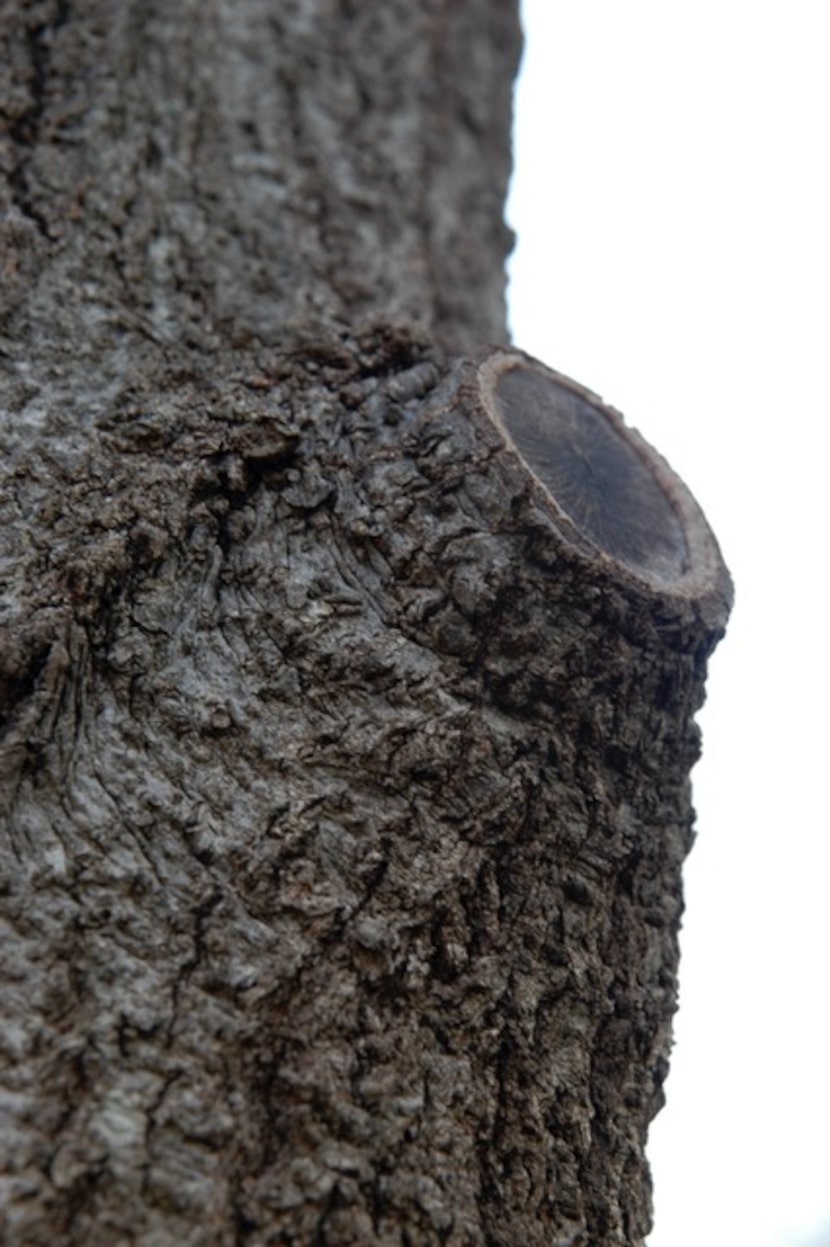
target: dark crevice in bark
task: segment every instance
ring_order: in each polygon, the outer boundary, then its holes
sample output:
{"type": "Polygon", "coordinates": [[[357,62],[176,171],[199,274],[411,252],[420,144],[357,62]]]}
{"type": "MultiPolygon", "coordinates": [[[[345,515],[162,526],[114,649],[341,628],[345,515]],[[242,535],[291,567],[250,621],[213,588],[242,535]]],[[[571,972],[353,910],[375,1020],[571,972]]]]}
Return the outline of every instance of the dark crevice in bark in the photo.
{"type": "MultiPolygon", "coordinates": [[[[30,184],[30,154],[38,145],[42,119],[46,106],[50,73],[51,43],[57,32],[66,22],[71,14],[68,0],[54,0],[52,18],[26,24],[23,31],[30,64],[29,88],[31,101],[8,125],[9,135],[17,151],[16,162],[8,172],[8,181],[14,201],[24,216],[31,220],[45,239],[50,240],[49,221],[35,203],[35,195],[30,184]]],[[[6,111],[0,108],[0,114],[6,111]]]]}

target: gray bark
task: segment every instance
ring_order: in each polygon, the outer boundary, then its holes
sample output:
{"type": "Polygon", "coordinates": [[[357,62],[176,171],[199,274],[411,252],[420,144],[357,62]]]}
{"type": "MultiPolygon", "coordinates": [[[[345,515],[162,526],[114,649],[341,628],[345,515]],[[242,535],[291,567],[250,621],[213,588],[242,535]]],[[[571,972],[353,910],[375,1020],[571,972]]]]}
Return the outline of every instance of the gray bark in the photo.
{"type": "Polygon", "coordinates": [[[662,461],[591,395],[505,345],[502,204],[509,167],[510,88],[519,46],[515,9],[501,0],[328,2],[48,0],[0,5],[2,182],[0,759],[2,1232],[11,1247],[317,1244],[617,1245],[642,1243],[651,1216],[644,1136],[661,1099],[675,1001],[682,862],[692,840],[689,783],[707,657],[724,628],[731,590],[715,542],[692,499],[662,461]]]}

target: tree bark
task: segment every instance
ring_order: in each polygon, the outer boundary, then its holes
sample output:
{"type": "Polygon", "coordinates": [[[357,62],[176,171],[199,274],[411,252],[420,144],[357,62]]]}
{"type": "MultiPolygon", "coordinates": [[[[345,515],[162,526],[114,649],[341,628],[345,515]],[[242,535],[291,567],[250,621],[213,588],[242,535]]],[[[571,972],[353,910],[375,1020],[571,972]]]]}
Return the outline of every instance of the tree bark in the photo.
{"type": "Polygon", "coordinates": [[[594,396],[505,344],[502,204],[509,167],[510,89],[520,47],[515,7],[496,0],[407,2],[50,0],[2,4],[2,325],[0,332],[2,611],[0,615],[3,1241],[12,1247],[210,1245],[625,1245],[641,1243],[651,1221],[645,1133],[662,1095],[675,1001],[682,862],[692,840],[689,785],[707,657],[724,628],[732,591],[715,542],[694,502],[667,466],[594,396]]]}

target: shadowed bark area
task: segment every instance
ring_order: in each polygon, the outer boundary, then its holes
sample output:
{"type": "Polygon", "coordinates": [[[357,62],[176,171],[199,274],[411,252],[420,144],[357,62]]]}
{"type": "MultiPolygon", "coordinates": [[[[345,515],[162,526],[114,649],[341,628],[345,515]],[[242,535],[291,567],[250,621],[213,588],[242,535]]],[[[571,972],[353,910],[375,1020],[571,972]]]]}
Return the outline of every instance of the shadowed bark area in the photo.
{"type": "Polygon", "coordinates": [[[0,5],[0,38],[11,50],[3,81],[4,319],[0,342],[2,585],[0,627],[2,1232],[12,1247],[216,1245],[627,1245],[643,1242],[651,1213],[644,1141],[665,1077],[675,1001],[682,862],[693,836],[688,784],[707,657],[724,627],[731,589],[714,541],[691,497],[662,461],[590,393],[504,346],[503,285],[510,84],[518,48],[514,9],[499,2],[116,4],[0,5]]]}

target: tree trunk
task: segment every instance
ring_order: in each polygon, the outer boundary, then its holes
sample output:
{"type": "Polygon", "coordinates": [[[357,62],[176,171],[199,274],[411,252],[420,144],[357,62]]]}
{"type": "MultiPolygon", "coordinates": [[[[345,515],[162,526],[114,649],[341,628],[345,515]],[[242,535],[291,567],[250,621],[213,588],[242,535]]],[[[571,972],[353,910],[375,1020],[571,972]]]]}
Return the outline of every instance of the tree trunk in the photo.
{"type": "Polygon", "coordinates": [[[26,4],[0,3],[2,166],[2,613],[0,617],[3,1242],[13,1246],[491,1245],[641,1244],[651,1213],[644,1141],[666,1071],[675,991],[682,860],[692,840],[689,783],[707,657],[725,625],[731,589],[715,543],[693,501],[667,467],[594,397],[505,345],[502,204],[509,167],[510,90],[520,42],[514,5],[498,1],[43,0],[26,4]]]}

